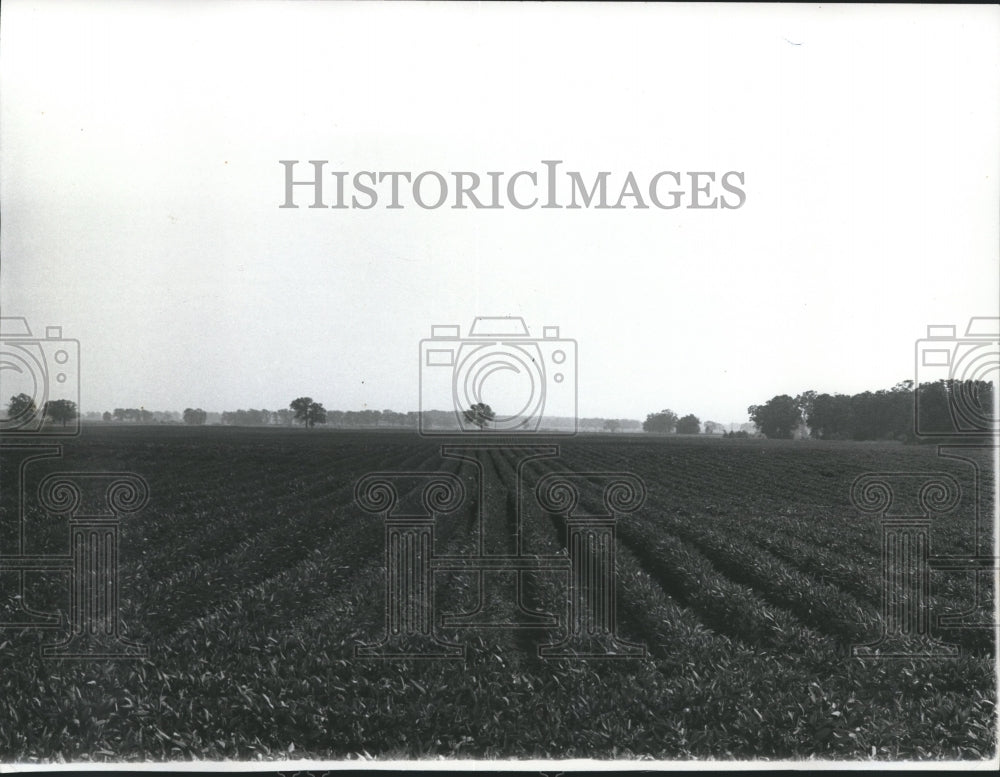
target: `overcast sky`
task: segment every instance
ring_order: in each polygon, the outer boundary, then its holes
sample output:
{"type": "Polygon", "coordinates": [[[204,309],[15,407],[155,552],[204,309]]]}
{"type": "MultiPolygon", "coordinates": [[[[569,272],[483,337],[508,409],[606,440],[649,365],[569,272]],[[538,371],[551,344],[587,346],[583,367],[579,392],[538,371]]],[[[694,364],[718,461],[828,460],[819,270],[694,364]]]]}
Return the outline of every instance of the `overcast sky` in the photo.
{"type": "Polygon", "coordinates": [[[475,316],[523,316],[534,337],[551,324],[578,343],[579,415],[641,418],[664,407],[727,423],[745,421],[747,405],[809,389],[847,393],[888,387],[914,375],[914,343],[931,323],[965,326],[970,316],[998,315],[1000,235],[1000,51],[996,7],[693,7],[264,3],[6,3],[0,27],[2,257],[0,299],[4,316],[26,316],[37,333],[52,324],[81,343],[81,409],[281,408],[305,393],[333,408],[417,410],[420,342],[435,324],[460,324],[463,337],[475,316]],[[420,209],[284,209],[284,171],[278,160],[327,161],[327,171],[544,171],[543,159],[590,178],[608,170],[613,200],[630,170],[642,184],[659,171],[741,171],[747,200],[740,209],[420,209]]]}

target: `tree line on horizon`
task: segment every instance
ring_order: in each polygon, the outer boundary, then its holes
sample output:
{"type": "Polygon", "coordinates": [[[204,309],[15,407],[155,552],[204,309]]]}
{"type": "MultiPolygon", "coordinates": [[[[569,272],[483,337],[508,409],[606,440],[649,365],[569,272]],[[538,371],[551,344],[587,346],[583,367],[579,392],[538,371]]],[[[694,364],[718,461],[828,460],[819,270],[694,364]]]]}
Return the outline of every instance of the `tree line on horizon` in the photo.
{"type": "MultiPolygon", "coordinates": [[[[85,419],[89,421],[136,423],[183,423],[188,425],[263,426],[293,427],[296,423],[304,424],[304,412],[311,407],[312,418],[310,425],[324,425],[331,428],[372,428],[417,429],[423,414],[425,428],[458,428],[455,412],[435,410],[401,412],[390,409],[378,410],[327,410],[306,396],[292,402],[300,402],[301,412],[291,406],[277,410],[261,409],[241,409],[232,411],[210,412],[200,408],[187,408],[181,413],[174,411],[148,411],[143,409],[117,408],[112,412],[86,414],[85,419]]],[[[583,417],[575,420],[579,429],[585,431],[627,432],[640,430],[641,422],[635,419],[595,417],[583,417]]],[[[555,424],[570,425],[574,419],[554,419],[555,424]]]]}
{"type": "MultiPolygon", "coordinates": [[[[661,434],[692,434],[748,436],[752,431],[777,440],[804,437],[827,440],[895,440],[911,442],[924,436],[943,436],[996,431],[993,383],[973,380],[941,380],[916,386],[910,379],[884,390],[861,392],[853,395],[821,393],[811,390],[793,397],[785,393],[747,408],[751,423],[742,425],[740,431],[726,432],[724,425],[710,420],[703,424],[693,413],[680,417],[670,409],[648,414],[645,421],[588,417],[575,420],[580,431],[638,431],[661,434]]],[[[447,429],[457,425],[454,412],[436,410],[400,412],[390,410],[329,411],[310,397],[298,397],[282,410],[252,409],[210,413],[200,408],[186,408],[182,413],[131,408],[85,414],[86,421],[99,420],[109,423],[184,423],[190,425],[268,426],[321,425],[337,428],[383,428],[416,429],[423,413],[424,425],[447,429]]],[[[75,402],[68,400],[51,400],[38,409],[30,396],[22,394],[11,397],[7,407],[7,418],[41,415],[55,423],[67,424],[81,416],[75,402]]],[[[552,419],[557,424],[572,424],[574,419],[552,419]]]]}
{"type": "Polygon", "coordinates": [[[786,394],[775,396],[766,403],[748,407],[748,415],[765,437],[781,439],[803,436],[826,440],[895,440],[909,443],[924,438],[988,433],[996,430],[993,383],[987,381],[943,379],[915,386],[912,380],[901,381],[890,389],[861,392],[853,395],[804,392],[794,397],[786,394]]]}
{"type": "MultiPolygon", "coordinates": [[[[86,414],[86,420],[93,421],[136,423],[184,423],[188,425],[267,426],[291,427],[304,422],[302,412],[311,407],[312,419],[310,425],[324,425],[331,428],[374,428],[417,429],[422,413],[426,427],[443,428],[457,427],[455,412],[434,410],[399,412],[391,409],[377,410],[327,410],[307,396],[293,401],[307,400],[309,404],[301,404],[301,413],[291,406],[277,410],[261,409],[241,409],[233,411],[211,412],[198,408],[187,408],[181,413],[170,411],[149,411],[141,409],[117,408],[112,412],[86,414]]],[[[635,419],[594,417],[577,418],[578,429],[589,431],[626,432],[639,430],[642,424],[635,419]]],[[[571,423],[573,419],[555,419],[571,423]]]]}

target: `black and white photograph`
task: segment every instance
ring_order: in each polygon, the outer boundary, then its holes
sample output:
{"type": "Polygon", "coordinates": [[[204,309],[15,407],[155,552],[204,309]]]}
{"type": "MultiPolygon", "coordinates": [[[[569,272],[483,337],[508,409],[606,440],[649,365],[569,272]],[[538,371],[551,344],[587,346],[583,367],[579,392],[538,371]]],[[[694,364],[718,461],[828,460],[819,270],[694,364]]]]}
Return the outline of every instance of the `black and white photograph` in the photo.
{"type": "Polygon", "coordinates": [[[813,4],[6,0],[0,25],[0,771],[409,769],[587,770],[997,768],[997,486],[1000,413],[1000,9],[994,5],[813,4]]]}

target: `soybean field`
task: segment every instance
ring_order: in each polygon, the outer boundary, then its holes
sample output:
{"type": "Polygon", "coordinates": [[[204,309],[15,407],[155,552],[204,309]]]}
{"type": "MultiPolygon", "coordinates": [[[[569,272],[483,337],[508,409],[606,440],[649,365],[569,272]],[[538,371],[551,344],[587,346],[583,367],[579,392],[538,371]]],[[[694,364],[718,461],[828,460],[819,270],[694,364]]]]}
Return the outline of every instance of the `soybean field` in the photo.
{"type": "Polygon", "coordinates": [[[996,753],[994,590],[992,452],[894,444],[610,434],[528,439],[482,435],[442,441],[401,432],[94,425],[31,465],[6,464],[0,494],[5,539],[20,519],[22,554],[66,556],[69,518],[37,501],[49,473],[135,473],[148,485],[148,502],[118,522],[116,594],[122,634],[147,654],[126,659],[42,657],[42,647],[64,640],[72,618],[71,567],[0,566],[0,761],[506,758],[739,759],[983,759],[996,753]],[[22,612],[49,614],[44,628],[17,620],[22,612]],[[630,493],[600,490],[618,474],[630,493]],[[451,486],[446,496],[424,485],[451,486]]]}

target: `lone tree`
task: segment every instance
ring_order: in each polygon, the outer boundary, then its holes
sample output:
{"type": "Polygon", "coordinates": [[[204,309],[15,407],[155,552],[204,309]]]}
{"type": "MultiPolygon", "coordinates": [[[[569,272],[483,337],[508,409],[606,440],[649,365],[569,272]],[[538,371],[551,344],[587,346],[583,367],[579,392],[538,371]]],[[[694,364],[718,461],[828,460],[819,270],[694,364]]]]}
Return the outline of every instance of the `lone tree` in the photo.
{"type": "Polygon", "coordinates": [[[9,420],[22,419],[26,421],[37,415],[37,407],[32,397],[24,393],[19,393],[18,395],[12,396],[8,405],[7,416],[9,420]]]}
{"type": "Polygon", "coordinates": [[[192,425],[204,425],[207,419],[207,412],[200,408],[195,409],[187,408],[183,412],[183,419],[185,424],[192,425]]]}
{"type": "Polygon", "coordinates": [[[677,425],[677,434],[700,434],[700,420],[694,414],[689,414],[678,420],[677,425]]]}
{"type": "Polygon", "coordinates": [[[621,422],[616,419],[606,419],[603,425],[603,429],[609,432],[613,433],[618,432],[621,428],[621,422]]]}
{"type": "Polygon", "coordinates": [[[791,439],[793,433],[799,425],[802,419],[799,403],[788,395],[780,395],[774,397],[763,405],[753,405],[748,408],[748,413],[751,419],[767,438],[791,439]]]}
{"type": "Polygon", "coordinates": [[[492,422],[495,418],[495,413],[490,406],[484,403],[478,403],[473,405],[468,409],[464,411],[464,416],[467,423],[476,425],[479,429],[484,429],[488,423],[492,422]]]}
{"type": "Polygon", "coordinates": [[[314,401],[311,397],[301,397],[292,401],[289,406],[294,413],[295,420],[304,423],[307,428],[311,428],[316,424],[325,424],[327,420],[326,412],[322,404],[314,401]]]}
{"type": "Polygon", "coordinates": [[[78,416],[78,411],[76,403],[71,400],[65,399],[47,401],[44,406],[44,415],[50,418],[53,422],[60,423],[64,426],[69,422],[75,420],[78,416]]]}

